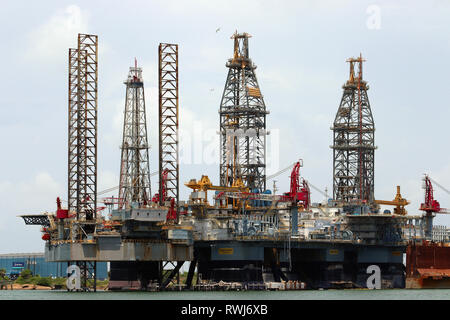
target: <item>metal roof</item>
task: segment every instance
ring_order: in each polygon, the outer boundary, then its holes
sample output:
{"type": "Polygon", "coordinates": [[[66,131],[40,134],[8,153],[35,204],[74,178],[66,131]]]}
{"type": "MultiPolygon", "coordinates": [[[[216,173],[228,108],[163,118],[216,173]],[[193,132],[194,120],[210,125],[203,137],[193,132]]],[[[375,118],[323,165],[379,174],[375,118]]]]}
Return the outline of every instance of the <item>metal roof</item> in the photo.
{"type": "Polygon", "coordinates": [[[0,258],[5,257],[44,257],[44,253],[42,252],[40,253],[14,253],[0,254],[0,258]]]}

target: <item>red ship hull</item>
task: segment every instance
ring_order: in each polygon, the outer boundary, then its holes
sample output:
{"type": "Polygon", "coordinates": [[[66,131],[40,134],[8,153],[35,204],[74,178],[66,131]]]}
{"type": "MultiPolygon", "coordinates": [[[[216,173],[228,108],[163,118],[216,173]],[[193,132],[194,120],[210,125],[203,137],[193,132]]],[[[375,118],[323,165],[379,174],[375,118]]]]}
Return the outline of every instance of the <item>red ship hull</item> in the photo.
{"type": "Polygon", "coordinates": [[[412,243],[407,247],[406,258],[406,288],[410,289],[419,288],[450,288],[450,244],[423,242],[421,243],[412,243]]]}

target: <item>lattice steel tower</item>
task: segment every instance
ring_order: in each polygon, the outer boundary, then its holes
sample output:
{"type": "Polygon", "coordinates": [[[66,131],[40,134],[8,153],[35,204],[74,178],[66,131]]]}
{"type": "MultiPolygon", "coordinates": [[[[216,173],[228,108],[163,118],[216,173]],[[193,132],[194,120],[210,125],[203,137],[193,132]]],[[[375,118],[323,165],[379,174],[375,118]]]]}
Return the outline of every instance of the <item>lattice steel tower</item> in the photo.
{"type": "MultiPolygon", "coordinates": [[[[75,232],[78,241],[95,232],[95,222],[97,214],[97,127],[98,59],[98,35],[78,34],[78,47],[69,49],[68,114],[68,211],[76,213],[77,225],[82,231],[75,232]]],[[[94,279],[93,288],[96,292],[96,261],[68,261],[76,264],[80,269],[81,275],[81,286],[85,290],[89,287],[87,278],[94,279]]]]}
{"type": "Polygon", "coordinates": [[[132,203],[137,203],[141,206],[146,205],[151,201],[151,192],[149,166],[149,162],[146,117],[144,93],[144,87],[142,75],[142,68],[137,67],[137,63],[135,60],[135,66],[130,68],[127,80],[123,83],[126,85],[126,97],[124,117],[123,136],[123,141],[122,146],[119,193],[119,210],[132,205],[132,203]]]}
{"type": "Polygon", "coordinates": [[[178,91],[178,44],[172,44],[160,43],[158,53],[159,51],[159,173],[160,181],[159,186],[160,204],[164,205],[163,200],[174,199],[177,206],[179,199],[179,170],[178,147],[178,130],[179,126],[178,111],[179,104],[178,91]]]}
{"type": "Polygon", "coordinates": [[[374,151],[376,147],[374,144],[374,135],[375,127],[367,93],[368,87],[367,82],[363,80],[363,74],[362,69],[364,60],[361,55],[359,58],[351,58],[346,61],[350,63],[350,74],[349,79],[343,86],[344,91],[338,111],[332,128],[334,136],[333,153],[333,195],[335,200],[345,203],[350,203],[357,204],[366,203],[371,204],[374,200],[374,151]],[[355,64],[359,68],[355,74],[355,64]]]}
{"type": "MultiPolygon", "coordinates": [[[[91,221],[96,219],[97,182],[97,82],[98,78],[97,65],[98,57],[97,53],[98,43],[97,35],[78,34],[78,49],[69,49],[69,90],[68,97],[69,101],[68,130],[68,207],[69,211],[76,212],[77,220],[91,221]]],[[[90,226],[86,226],[84,230],[89,233],[90,226]]]]}
{"type": "Polygon", "coordinates": [[[245,185],[251,189],[258,189],[263,192],[266,188],[266,117],[268,113],[257,80],[255,73],[256,68],[249,56],[248,40],[251,36],[246,33],[238,34],[237,32],[231,37],[234,41],[234,53],[233,58],[229,59],[226,65],[229,69],[220,107],[220,148],[221,152],[220,173],[220,184],[224,186],[233,186],[240,178],[245,185]]]}

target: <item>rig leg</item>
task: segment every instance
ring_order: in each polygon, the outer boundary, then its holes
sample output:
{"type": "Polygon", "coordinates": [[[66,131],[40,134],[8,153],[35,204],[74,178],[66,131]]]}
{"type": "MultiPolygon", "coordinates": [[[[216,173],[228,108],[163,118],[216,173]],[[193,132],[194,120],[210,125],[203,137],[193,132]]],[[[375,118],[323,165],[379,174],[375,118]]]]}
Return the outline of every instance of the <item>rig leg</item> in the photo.
{"type": "Polygon", "coordinates": [[[181,267],[184,263],[184,261],[178,261],[176,266],[171,272],[168,277],[161,285],[161,289],[165,289],[175,275],[177,274],[181,267]]]}
{"type": "Polygon", "coordinates": [[[288,281],[288,279],[284,273],[281,270],[279,266],[280,265],[274,264],[272,266],[272,271],[274,276],[274,280],[277,282],[280,282],[280,279],[285,280],[283,281],[288,281]]]}
{"type": "Polygon", "coordinates": [[[197,263],[197,259],[194,259],[190,264],[190,265],[186,281],[186,287],[188,290],[191,286],[194,275],[195,268],[197,263]]]}

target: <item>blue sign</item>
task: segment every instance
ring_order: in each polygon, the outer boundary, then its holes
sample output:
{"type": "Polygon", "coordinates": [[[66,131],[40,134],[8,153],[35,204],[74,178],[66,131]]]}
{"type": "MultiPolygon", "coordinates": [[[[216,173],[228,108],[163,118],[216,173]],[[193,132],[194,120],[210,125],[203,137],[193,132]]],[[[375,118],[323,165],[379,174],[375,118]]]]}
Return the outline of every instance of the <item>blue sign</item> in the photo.
{"type": "Polygon", "coordinates": [[[13,267],[17,267],[24,268],[24,262],[13,262],[12,265],[13,267]]]}

